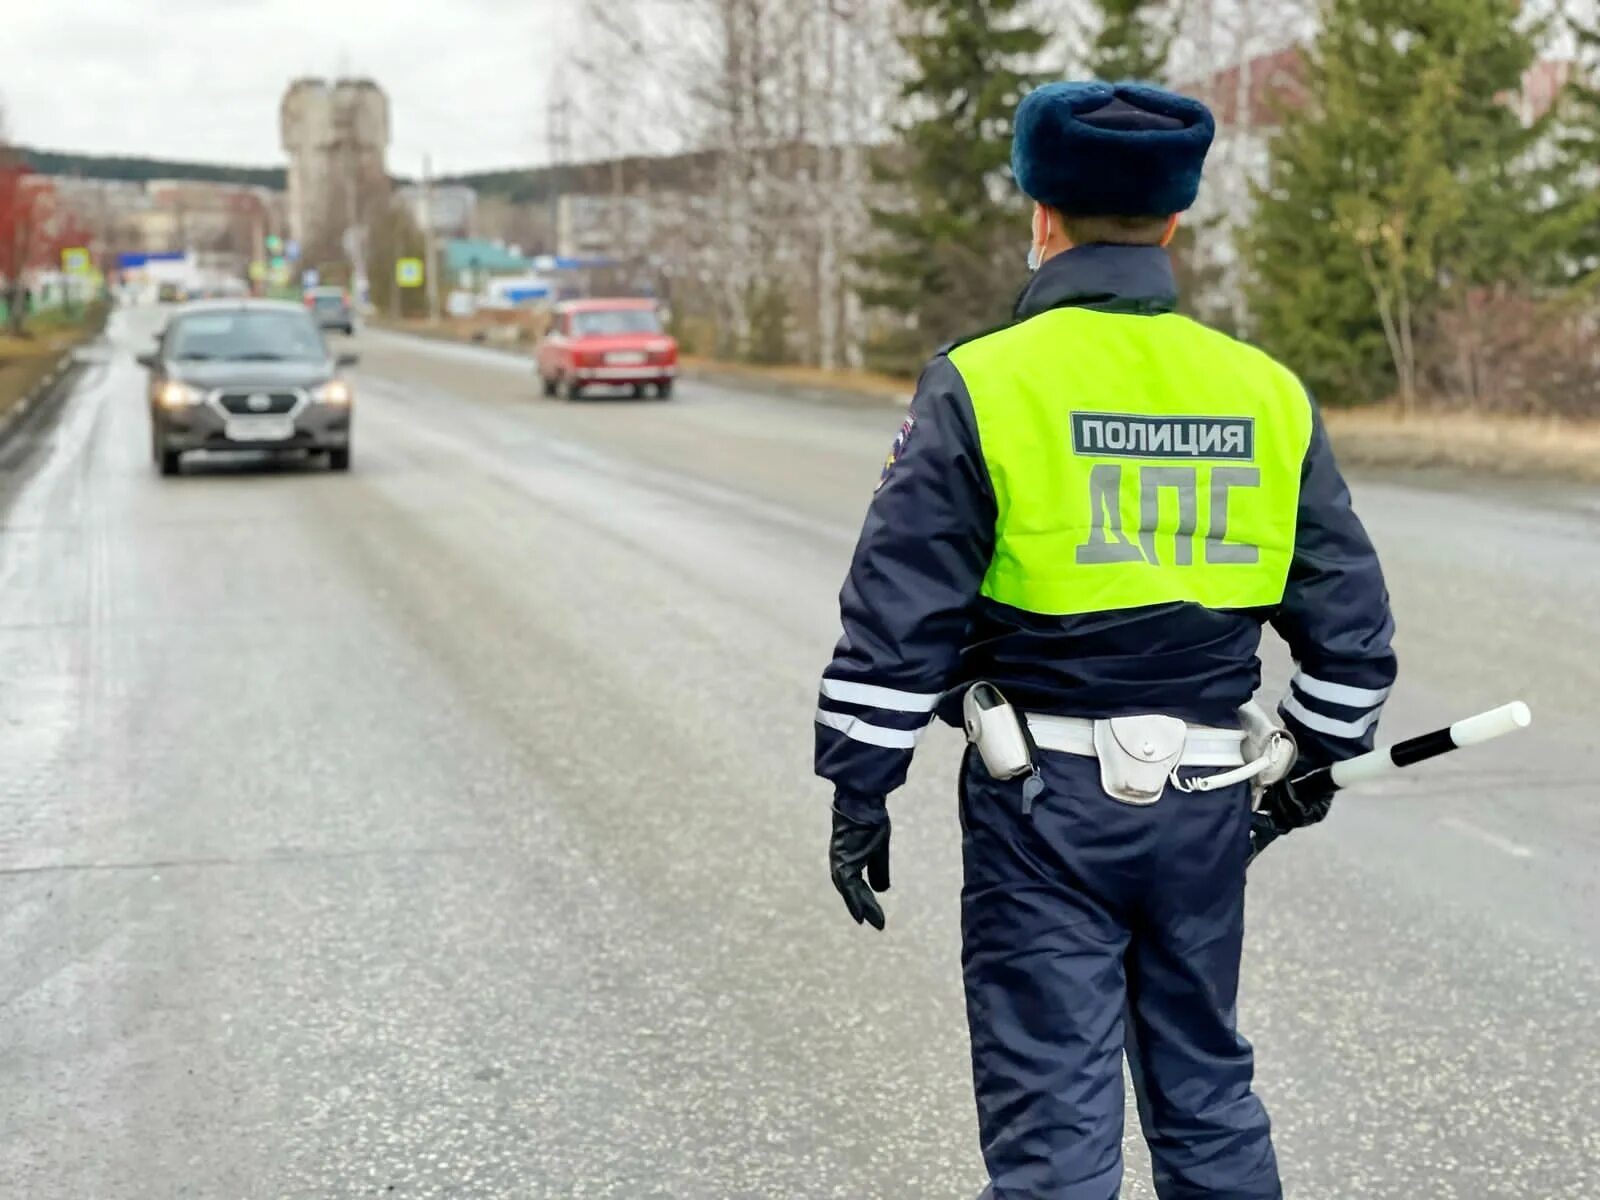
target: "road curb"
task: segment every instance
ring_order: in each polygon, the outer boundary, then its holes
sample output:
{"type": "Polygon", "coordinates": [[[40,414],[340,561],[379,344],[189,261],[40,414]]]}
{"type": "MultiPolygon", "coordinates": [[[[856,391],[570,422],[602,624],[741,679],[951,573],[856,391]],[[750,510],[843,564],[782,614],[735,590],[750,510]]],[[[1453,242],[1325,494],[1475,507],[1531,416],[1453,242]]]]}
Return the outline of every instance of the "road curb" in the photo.
{"type": "Polygon", "coordinates": [[[79,364],[76,355],[78,347],[74,346],[63,352],[49,371],[30,388],[0,419],[0,448],[4,448],[32,414],[59,388],[69,382],[79,364]]]}
{"type": "Polygon", "coordinates": [[[891,396],[881,393],[800,383],[733,366],[717,367],[690,366],[681,368],[679,377],[714,386],[758,391],[775,397],[838,407],[877,407],[903,409],[909,406],[913,394],[908,390],[904,396],[891,396]]]}
{"type": "MultiPolygon", "coordinates": [[[[1533,454],[1512,456],[1463,445],[1446,434],[1422,443],[1395,436],[1395,432],[1341,428],[1336,415],[1329,415],[1328,433],[1340,463],[1350,470],[1365,473],[1400,472],[1411,478],[1450,472],[1486,473],[1509,479],[1537,480],[1551,475],[1576,482],[1600,483],[1600,468],[1586,459],[1579,465],[1533,454]]],[[[905,410],[912,401],[910,389],[904,396],[800,383],[737,364],[704,365],[693,363],[680,366],[680,379],[718,389],[824,407],[905,410]]],[[[486,351],[518,362],[533,363],[532,352],[513,346],[477,343],[435,331],[409,329],[371,322],[389,335],[486,351]]]]}
{"type": "Polygon", "coordinates": [[[367,327],[379,330],[387,334],[418,339],[423,341],[490,351],[521,359],[532,361],[535,357],[531,350],[523,348],[520,344],[488,341],[474,341],[437,330],[421,329],[394,324],[386,320],[368,318],[367,327]]]}
{"type": "MultiPolygon", "coordinates": [[[[881,407],[902,410],[909,406],[912,398],[911,390],[899,397],[848,388],[835,388],[795,382],[736,365],[708,367],[701,365],[680,366],[679,379],[727,389],[739,389],[778,398],[834,407],[881,407]]],[[[390,335],[490,352],[530,363],[536,360],[533,352],[523,346],[472,341],[439,331],[398,326],[384,320],[369,320],[368,325],[390,335]]]]}

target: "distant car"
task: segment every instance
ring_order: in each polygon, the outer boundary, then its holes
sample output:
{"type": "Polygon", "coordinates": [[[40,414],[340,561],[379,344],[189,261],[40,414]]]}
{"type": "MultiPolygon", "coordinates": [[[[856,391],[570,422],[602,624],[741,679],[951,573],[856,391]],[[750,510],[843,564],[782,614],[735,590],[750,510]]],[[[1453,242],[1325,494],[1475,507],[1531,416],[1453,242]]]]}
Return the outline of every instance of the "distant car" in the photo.
{"type": "Polygon", "coordinates": [[[253,450],[325,452],[334,471],[350,467],[353,389],[340,372],[357,361],[355,354],[332,354],[314,318],[302,307],[275,301],[203,301],[178,308],[167,321],[156,350],[138,359],[150,371],[148,399],[152,426],[152,454],[163,475],[177,475],[183,453],[198,450],[253,450]]]}
{"type": "Polygon", "coordinates": [[[305,304],[323,330],[336,330],[347,335],[353,335],[355,327],[353,306],[347,293],[340,287],[317,287],[306,290],[304,298],[305,304]]]}
{"type": "Polygon", "coordinates": [[[678,343],[663,332],[655,301],[632,299],[594,299],[565,302],[556,306],[552,328],[537,350],[537,368],[546,396],[562,395],[573,400],[593,384],[629,387],[637,397],[650,387],[663,399],[671,396],[678,367],[678,343]]]}
{"type": "Polygon", "coordinates": [[[176,283],[170,282],[163,282],[158,285],[157,294],[157,302],[163,304],[181,303],[184,297],[183,289],[176,283]]]}

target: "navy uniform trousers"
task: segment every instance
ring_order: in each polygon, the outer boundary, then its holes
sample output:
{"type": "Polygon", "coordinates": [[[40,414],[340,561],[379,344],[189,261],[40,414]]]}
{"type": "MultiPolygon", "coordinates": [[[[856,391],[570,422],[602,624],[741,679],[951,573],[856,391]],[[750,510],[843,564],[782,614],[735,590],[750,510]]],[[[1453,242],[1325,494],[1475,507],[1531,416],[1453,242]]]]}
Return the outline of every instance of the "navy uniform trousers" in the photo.
{"type": "Polygon", "coordinates": [[[1266,1112],[1252,1091],[1253,1051],[1235,1027],[1235,1007],[1242,942],[1250,798],[1245,784],[1205,794],[1171,789],[1153,806],[1127,806],[1103,793],[1095,759],[1045,751],[1038,756],[1045,790],[1026,816],[1021,810],[1021,780],[995,782],[971,753],[963,769],[962,808],[965,878],[962,903],[963,959],[982,1147],[992,1183],[982,1200],[1116,1200],[1122,1177],[1125,1049],[1161,1200],[1280,1200],[1282,1195],[1266,1112]]]}

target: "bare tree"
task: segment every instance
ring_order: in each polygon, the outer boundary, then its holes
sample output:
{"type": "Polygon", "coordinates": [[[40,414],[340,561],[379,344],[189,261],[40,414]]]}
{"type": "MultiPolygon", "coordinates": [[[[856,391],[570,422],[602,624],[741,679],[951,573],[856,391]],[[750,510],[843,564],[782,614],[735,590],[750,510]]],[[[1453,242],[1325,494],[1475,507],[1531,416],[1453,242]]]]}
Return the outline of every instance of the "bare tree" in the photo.
{"type": "Polygon", "coordinates": [[[867,230],[866,146],[881,137],[895,81],[892,0],[587,0],[577,44],[568,59],[580,76],[561,103],[575,110],[565,146],[592,144],[613,161],[611,217],[621,226],[616,242],[625,252],[657,258],[671,285],[705,304],[722,354],[797,357],[829,365],[859,360],[850,263],[867,230]],[[670,196],[651,182],[649,166],[620,161],[627,156],[675,154],[688,165],[674,175],[670,196]],[[627,76],[630,96],[645,96],[644,119],[619,120],[615,76],[627,76]],[[627,128],[632,142],[624,143],[617,131],[627,128]]]}
{"type": "Polygon", "coordinates": [[[1315,13],[1311,0],[1188,0],[1175,15],[1181,22],[1173,48],[1171,73],[1176,85],[1210,103],[1218,119],[1218,135],[1208,161],[1196,216],[1205,224],[1194,250],[1200,269],[1195,274],[1211,279],[1209,294],[1199,298],[1202,311],[1242,329],[1247,322],[1245,266],[1236,249],[1241,233],[1253,214],[1253,187],[1264,180],[1269,142],[1279,105],[1289,100],[1299,83],[1299,45],[1315,31],[1315,13]]]}
{"type": "Polygon", "coordinates": [[[14,336],[22,335],[26,317],[27,273],[40,251],[47,215],[45,194],[21,158],[14,150],[6,134],[4,109],[0,107],[0,281],[3,285],[7,312],[7,332],[14,336]]]}

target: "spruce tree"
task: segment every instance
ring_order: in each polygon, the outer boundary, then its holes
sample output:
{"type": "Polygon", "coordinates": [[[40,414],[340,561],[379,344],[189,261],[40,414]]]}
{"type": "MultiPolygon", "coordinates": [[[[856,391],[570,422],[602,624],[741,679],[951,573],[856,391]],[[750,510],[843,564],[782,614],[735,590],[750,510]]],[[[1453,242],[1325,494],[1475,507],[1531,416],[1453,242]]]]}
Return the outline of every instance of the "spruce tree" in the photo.
{"type": "MultiPolygon", "coordinates": [[[[1133,80],[1158,84],[1164,79],[1177,26],[1169,6],[1150,0],[1093,0],[1099,15],[1098,31],[1089,48],[1085,65],[1090,76],[1108,82],[1133,80]]],[[[1181,310],[1202,320],[1216,320],[1221,314],[1208,310],[1207,301],[1221,274],[1204,264],[1198,252],[1198,243],[1220,234],[1221,223],[1216,217],[1200,223],[1188,216],[1180,224],[1173,242],[1168,247],[1176,274],[1181,310]]]]}
{"type": "Polygon", "coordinates": [[[1542,178],[1553,200],[1537,233],[1538,245],[1548,269],[1548,281],[1561,286],[1576,286],[1592,292],[1600,289],[1600,151],[1600,26],[1574,22],[1570,28],[1576,47],[1572,75],[1566,83],[1552,115],[1547,166],[1542,178]]]}
{"type": "Polygon", "coordinates": [[[1087,66],[1096,78],[1112,82],[1127,80],[1156,81],[1164,76],[1176,26],[1168,8],[1148,0],[1094,0],[1100,19],[1098,32],[1091,46],[1087,66]]]}
{"type": "Polygon", "coordinates": [[[862,258],[871,278],[862,293],[867,303],[910,321],[895,321],[896,329],[873,345],[874,364],[890,370],[910,371],[940,343],[1004,321],[1024,279],[1029,213],[1008,172],[1014,108],[1036,80],[1027,67],[1047,44],[1047,34],[1026,22],[1026,0],[904,0],[914,30],[901,39],[914,68],[902,92],[911,116],[898,143],[879,157],[874,174],[891,199],[871,214],[884,244],[862,258]]]}
{"type": "Polygon", "coordinates": [[[1288,114],[1272,145],[1270,172],[1245,242],[1253,274],[1251,305],[1259,339],[1298,370],[1321,399],[1334,403],[1379,400],[1396,393],[1408,404],[1419,391],[1428,324],[1455,293],[1495,279],[1521,254],[1538,189],[1526,153],[1538,131],[1527,128],[1505,98],[1517,91],[1534,56],[1534,34],[1518,25],[1518,0],[1325,0],[1320,33],[1307,54],[1307,103],[1288,114]]]}

